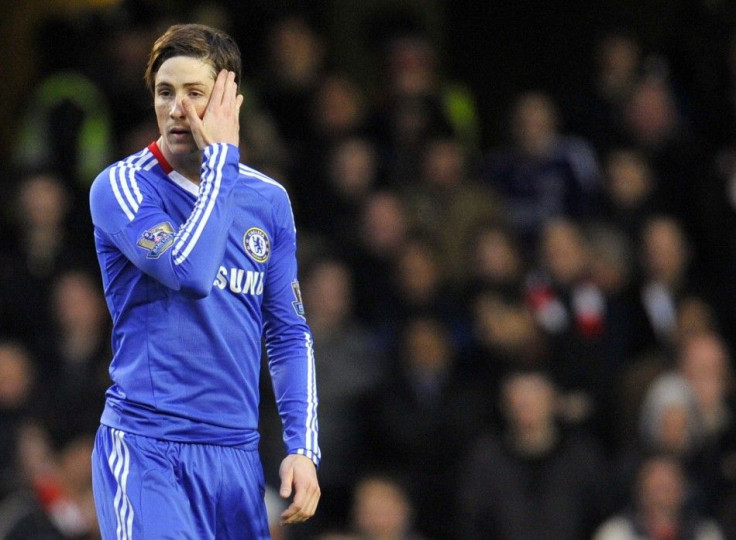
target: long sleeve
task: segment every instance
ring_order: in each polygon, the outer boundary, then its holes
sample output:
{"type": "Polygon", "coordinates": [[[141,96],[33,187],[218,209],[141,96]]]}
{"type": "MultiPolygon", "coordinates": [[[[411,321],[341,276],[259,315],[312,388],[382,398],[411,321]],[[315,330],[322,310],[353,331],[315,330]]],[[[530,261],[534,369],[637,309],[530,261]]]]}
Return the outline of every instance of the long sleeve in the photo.
{"type": "Polygon", "coordinates": [[[139,269],[171,289],[179,290],[193,297],[203,297],[209,294],[225,249],[228,231],[233,221],[232,193],[238,178],[239,153],[237,147],[225,144],[212,144],[205,149],[199,191],[191,213],[184,223],[178,223],[168,214],[150,174],[145,174],[156,164],[155,157],[144,151],[103,171],[94,182],[90,194],[91,214],[98,234],[103,234],[139,269]]]}
{"type": "Polygon", "coordinates": [[[318,442],[317,395],[312,334],[305,320],[297,276],[296,247],[296,233],[291,208],[285,192],[274,206],[274,218],[278,228],[278,235],[275,239],[264,296],[263,310],[266,347],[277,406],[283,423],[283,435],[287,453],[306,455],[318,465],[321,458],[318,442]]]}

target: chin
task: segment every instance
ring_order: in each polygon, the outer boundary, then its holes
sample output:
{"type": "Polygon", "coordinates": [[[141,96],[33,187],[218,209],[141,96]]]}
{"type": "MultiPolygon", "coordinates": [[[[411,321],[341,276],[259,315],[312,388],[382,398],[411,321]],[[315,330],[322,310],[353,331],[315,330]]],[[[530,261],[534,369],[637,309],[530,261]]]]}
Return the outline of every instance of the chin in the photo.
{"type": "Polygon", "coordinates": [[[173,142],[167,141],[167,145],[170,152],[172,156],[175,156],[180,158],[184,158],[192,155],[198,153],[199,149],[194,142],[173,142]]]}

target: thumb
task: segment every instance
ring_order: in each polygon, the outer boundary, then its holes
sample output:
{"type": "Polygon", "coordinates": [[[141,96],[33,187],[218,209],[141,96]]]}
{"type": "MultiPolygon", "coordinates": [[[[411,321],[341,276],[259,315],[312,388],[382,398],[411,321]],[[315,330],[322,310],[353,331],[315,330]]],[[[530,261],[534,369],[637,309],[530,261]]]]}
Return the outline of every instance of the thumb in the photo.
{"type": "Polygon", "coordinates": [[[292,489],[293,473],[293,468],[289,467],[284,471],[282,476],[280,490],[280,496],[283,498],[288,498],[291,494],[292,489]]]}

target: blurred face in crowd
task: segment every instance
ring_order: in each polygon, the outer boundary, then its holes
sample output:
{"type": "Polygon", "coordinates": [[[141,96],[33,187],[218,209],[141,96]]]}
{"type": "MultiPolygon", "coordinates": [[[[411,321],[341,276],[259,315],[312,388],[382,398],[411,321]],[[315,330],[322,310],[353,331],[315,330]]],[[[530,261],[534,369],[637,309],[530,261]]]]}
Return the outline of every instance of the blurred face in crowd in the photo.
{"type": "Polygon", "coordinates": [[[346,140],[338,145],[332,156],[330,164],[330,180],[335,190],[343,199],[351,201],[358,201],[371,189],[375,182],[377,168],[375,151],[368,141],[356,138],[346,140]]]}
{"type": "Polygon", "coordinates": [[[685,343],[693,336],[712,331],[716,328],[716,316],[712,306],[702,298],[695,296],[688,296],[679,300],[677,305],[676,324],[677,341],[681,343],[685,343]]]}
{"type": "Polygon", "coordinates": [[[608,182],[607,186],[609,196],[615,206],[627,209],[639,207],[650,195],[654,186],[650,169],[644,157],[633,151],[619,150],[611,153],[608,158],[606,170],[608,182]]]}
{"type": "Polygon", "coordinates": [[[522,271],[522,260],[518,247],[510,236],[500,229],[496,228],[489,228],[479,232],[476,238],[473,256],[474,260],[474,274],[478,277],[498,284],[512,283],[519,277],[522,271]]]}
{"type": "Polygon", "coordinates": [[[567,286],[579,279],[588,268],[589,261],[587,247],[580,231],[574,223],[561,219],[545,223],[542,239],[542,250],[543,264],[556,282],[567,286]]]}
{"type": "Polygon", "coordinates": [[[419,96],[429,94],[433,91],[437,78],[435,53],[430,43],[420,38],[407,37],[398,39],[392,44],[388,54],[389,81],[395,94],[402,96],[419,96]]]}
{"type": "Polygon", "coordinates": [[[679,115],[671,89],[665,80],[658,77],[648,77],[637,84],[625,108],[625,114],[627,125],[635,137],[644,145],[655,146],[665,141],[677,127],[679,120],[679,115]]]}
{"type": "Polygon", "coordinates": [[[362,233],[367,248],[372,252],[383,257],[389,256],[400,248],[405,239],[408,225],[405,209],[399,196],[389,192],[380,192],[372,195],[365,205],[362,218],[362,233]]]}
{"type": "Polygon", "coordinates": [[[692,337],[685,342],[680,359],[681,369],[691,386],[693,390],[700,407],[705,410],[710,410],[720,407],[725,400],[728,389],[730,359],[724,344],[712,334],[704,333],[692,337]]]}
{"type": "Polygon", "coordinates": [[[59,226],[63,220],[68,209],[68,193],[59,179],[48,175],[38,175],[27,179],[22,184],[19,194],[19,206],[21,219],[28,225],[42,228],[59,226]]]}
{"type": "Polygon", "coordinates": [[[428,183],[442,189],[451,189],[463,182],[465,166],[463,151],[460,145],[457,141],[450,139],[442,139],[433,141],[428,145],[425,154],[423,166],[423,176],[428,183]]]}
{"type": "Polygon", "coordinates": [[[399,259],[397,271],[398,282],[402,293],[405,298],[416,303],[424,303],[432,300],[441,283],[441,272],[437,254],[432,247],[420,241],[413,241],[406,245],[399,259]]]}
{"type": "Polygon", "coordinates": [[[639,500],[641,507],[645,514],[663,514],[675,516],[679,513],[682,506],[684,495],[684,478],[679,466],[675,460],[668,458],[654,458],[644,464],[639,474],[639,500]]]}
{"type": "Polygon", "coordinates": [[[32,380],[30,361],[22,347],[8,343],[0,343],[0,409],[15,409],[23,405],[30,396],[32,380]]]}
{"type": "Polygon", "coordinates": [[[688,259],[688,251],[683,231],[674,220],[667,218],[655,218],[648,222],[643,232],[644,267],[650,279],[663,282],[667,284],[675,284],[684,277],[688,259]]]}
{"type": "Polygon", "coordinates": [[[303,287],[305,307],[310,319],[311,324],[315,330],[324,330],[326,326],[331,326],[341,322],[349,315],[351,308],[352,289],[351,278],[348,268],[344,265],[335,261],[327,261],[312,269],[303,287]]]}
{"type": "Polygon", "coordinates": [[[519,146],[525,151],[533,155],[544,154],[548,148],[549,142],[557,134],[557,114],[555,106],[551,99],[547,95],[540,93],[530,93],[522,95],[517,101],[512,115],[512,133],[519,146]]]}
{"type": "Polygon", "coordinates": [[[419,318],[411,323],[404,336],[404,352],[407,363],[414,372],[435,375],[443,374],[451,367],[452,359],[452,348],[446,330],[437,322],[430,319],[419,318]]]}
{"type": "Polygon", "coordinates": [[[550,381],[540,374],[531,373],[511,376],[504,384],[503,391],[504,408],[513,430],[520,433],[534,432],[547,426],[553,420],[554,410],[555,391],[550,381]]]}
{"type": "Polygon", "coordinates": [[[322,82],[315,99],[315,121],[321,129],[323,134],[327,136],[334,136],[348,133],[359,126],[363,116],[363,98],[357,85],[346,77],[334,75],[325,78],[322,82]]]}
{"type": "Polygon", "coordinates": [[[602,86],[601,90],[610,98],[622,98],[625,92],[629,91],[630,86],[637,76],[641,53],[638,43],[631,37],[624,35],[610,35],[601,42],[598,50],[597,61],[599,72],[599,82],[602,86]]]}
{"type": "Polygon", "coordinates": [[[409,528],[411,510],[406,495],[394,484],[389,481],[378,478],[372,478],[363,481],[357,486],[354,499],[354,519],[356,527],[360,532],[371,538],[400,538],[409,528]]]}
{"type": "Polygon", "coordinates": [[[211,64],[201,59],[187,56],[175,56],[164,61],[155,76],[154,91],[154,103],[157,121],[161,137],[161,150],[175,168],[177,163],[190,158],[199,159],[200,153],[192,135],[187,116],[182,104],[182,98],[188,97],[200,118],[203,116],[213,89],[216,75],[211,64]]]}
{"type": "Polygon", "coordinates": [[[314,81],[319,72],[324,53],[322,44],[316,34],[305,21],[295,17],[283,19],[272,31],[270,38],[270,50],[272,62],[278,77],[285,83],[297,86],[308,84],[314,81]]]}
{"type": "Polygon", "coordinates": [[[90,276],[82,272],[71,272],[62,275],[55,285],[53,292],[53,301],[54,315],[57,322],[62,329],[68,331],[85,328],[92,332],[97,330],[106,317],[105,304],[99,293],[97,285],[90,276]]]}

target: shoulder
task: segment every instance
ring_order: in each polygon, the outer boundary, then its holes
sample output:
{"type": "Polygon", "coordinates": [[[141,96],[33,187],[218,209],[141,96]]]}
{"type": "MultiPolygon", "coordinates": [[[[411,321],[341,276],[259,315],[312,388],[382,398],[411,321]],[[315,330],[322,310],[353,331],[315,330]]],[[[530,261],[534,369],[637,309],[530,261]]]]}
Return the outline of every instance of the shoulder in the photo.
{"type": "Polygon", "coordinates": [[[241,177],[244,181],[245,186],[260,194],[262,196],[272,201],[289,201],[288,193],[285,187],[279,182],[267,175],[253,168],[241,163],[239,166],[239,172],[241,177]]]}
{"type": "Polygon", "coordinates": [[[149,182],[156,174],[153,170],[157,163],[155,156],[147,148],[112,164],[103,170],[94,180],[90,189],[90,204],[93,221],[102,220],[111,213],[118,213],[122,211],[130,220],[135,215],[143,199],[143,194],[149,182]]]}
{"type": "Polygon", "coordinates": [[[92,191],[113,191],[116,189],[133,189],[137,184],[140,179],[152,174],[151,171],[156,165],[157,161],[154,155],[146,148],[132,155],[113,163],[103,170],[95,179],[92,186],[92,191]]]}

